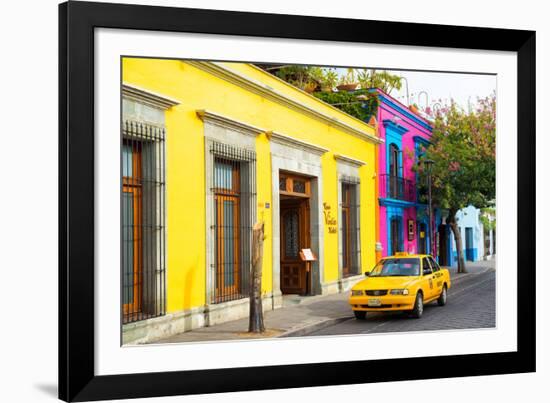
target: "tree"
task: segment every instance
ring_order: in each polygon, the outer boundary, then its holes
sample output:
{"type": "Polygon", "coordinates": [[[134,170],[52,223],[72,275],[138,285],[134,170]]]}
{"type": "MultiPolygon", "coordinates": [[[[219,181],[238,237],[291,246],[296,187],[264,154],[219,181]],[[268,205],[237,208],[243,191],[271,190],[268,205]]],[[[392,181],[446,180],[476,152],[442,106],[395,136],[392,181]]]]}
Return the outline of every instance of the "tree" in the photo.
{"type": "Polygon", "coordinates": [[[477,106],[467,113],[452,100],[450,106],[439,109],[435,112],[434,128],[431,143],[425,150],[425,155],[418,163],[416,167],[421,179],[425,181],[427,173],[422,160],[427,159],[434,161],[432,171],[432,195],[434,204],[449,211],[447,221],[450,226],[454,236],[458,257],[458,272],[462,273],[466,272],[460,232],[456,218],[456,213],[461,209],[470,205],[480,208],[489,207],[494,203],[495,195],[495,180],[496,98],[494,94],[484,99],[478,99],[477,106]]]}
{"type": "Polygon", "coordinates": [[[250,303],[249,324],[249,332],[257,333],[261,333],[265,331],[263,316],[261,289],[262,266],[263,254],[264,228],[264,222],[254,224],[253,228],[252,251],[252,266],[250,276],[250,303]]]}

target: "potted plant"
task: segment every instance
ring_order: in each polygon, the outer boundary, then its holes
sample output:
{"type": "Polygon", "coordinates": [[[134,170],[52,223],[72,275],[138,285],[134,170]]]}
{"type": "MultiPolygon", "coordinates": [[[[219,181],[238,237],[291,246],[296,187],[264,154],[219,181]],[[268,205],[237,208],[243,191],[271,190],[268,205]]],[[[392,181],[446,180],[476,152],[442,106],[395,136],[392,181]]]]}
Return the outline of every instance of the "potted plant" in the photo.
{"type": "Polygon", "coordinates": [[[320,81],[321,89],[321,91],[328,92],[332,92],[338,83],[338,75],[335,69],[327,69],[329,70],[324,70],[320,81]]]}
{"type": "Polygon", "coordinates": [[[355,70],[356,69],[350,68],[347,69],[347,73],[346,75],[341,77],[340,80],[340,84],[336,87],[340,91],[352,91],[356,90],[360,88],[360,85],[357,80],[355,70]]]}
{"type": "Polygon", "coordinates": [[[304,87],[304,91],[310,94],[314,92],[318,87],[319,86],[317,82],[312,80],[306,83],[304,87]]]}

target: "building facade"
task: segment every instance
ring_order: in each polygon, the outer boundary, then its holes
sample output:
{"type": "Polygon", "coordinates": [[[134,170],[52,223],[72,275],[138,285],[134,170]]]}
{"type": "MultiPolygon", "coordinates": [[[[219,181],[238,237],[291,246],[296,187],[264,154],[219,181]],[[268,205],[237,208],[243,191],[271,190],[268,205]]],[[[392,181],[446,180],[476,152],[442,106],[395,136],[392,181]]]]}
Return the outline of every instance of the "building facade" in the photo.
{"type": "Polygon", "coordinates": [[[375,249],[378,233],[378,194],[376,168],[378,148],[381,143],[375,128],[340,111],[250,64],[123,58],[122,165],[122,291],[123,343],[144,343],[184,331],[248,316],[249,275],[251,264],[251,229],[255,222],[263,222],[265,231],[263,258],[262,293],[264,311],[281,307],[286,294],[316,295],[340,292],[347,289],[375,264],[375,249]],[[310,248],[317,258],[307,264],[300,257],[300,250],[310,248]]]}
{"type": "Polygon", "coordinates": [[[399,251],[403,251],[411,253],[433,253],[429,236],[428,211],[425,202],[420,202],[417,175],[413,167],[429,144],[433,128],[429,122],[392,97],[380,90],[371,90],[377,96],[379,103],[376,117],[378,124],[378,135],[385,142],[380,144],[378,161],[379,171],[379,226],[380,230],[379,241],[382,251],[382,256],[392,255],[399,251]]]}
{"type": "MultiPolygon", "coordinates": [[[[456,215],[456,219],[460,230],[463,250],[463,255],[466,262],[473,262],[485,259],[492,258],[495,253],[494,246],[494,230],[486,231],[481,220],[481,210],[473,206],[469,206],[458,211],[456,215]]],[[[441,228],[448,232],[448,242],[446,245],[447,251],[442,252],[451,257],[446,265],[456,267],[458,259],[455,240],[454,236],[450,228],[441,228]]]]}

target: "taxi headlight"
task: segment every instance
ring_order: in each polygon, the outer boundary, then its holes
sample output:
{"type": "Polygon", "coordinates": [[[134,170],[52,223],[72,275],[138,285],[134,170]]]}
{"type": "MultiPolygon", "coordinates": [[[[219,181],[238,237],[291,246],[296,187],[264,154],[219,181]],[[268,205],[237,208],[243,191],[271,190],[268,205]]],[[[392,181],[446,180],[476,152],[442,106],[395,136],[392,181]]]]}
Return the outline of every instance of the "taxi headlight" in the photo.
{"type": "Polygon", "coordinates": [[[363,295],[363,290],[351,290],[351,295],[354,296],[359,296],[363,295]]]}
{"type": "Polygon", "coordinates": [[[408,295],[409,293],[408,289],[394,289],[390,291],[390,294],[395,295],[408,295]]]}

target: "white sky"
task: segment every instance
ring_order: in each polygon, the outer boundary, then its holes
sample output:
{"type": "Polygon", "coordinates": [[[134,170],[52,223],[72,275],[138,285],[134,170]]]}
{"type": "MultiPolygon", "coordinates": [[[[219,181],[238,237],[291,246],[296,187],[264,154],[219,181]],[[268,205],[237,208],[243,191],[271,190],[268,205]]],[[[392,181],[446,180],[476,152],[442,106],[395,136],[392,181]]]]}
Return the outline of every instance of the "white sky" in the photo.
{"type": "MultiPolygon", "coordinates": [[[[428,105],[431,106],[440,100],[442,105],[450,103],[451,97],[462,107],[467,110],[469,101],[472,107],[476,104],[477,97],[482,98],[491,95],[493,91],[496,91],[496,75],[467,74],[461,73],[422,72],[418,71],[394,71],[388,70],[390,73],[405,77],[408,84],[410,103],[415,103],[424,110],[426,103],[426,95],[422,91],[426,92],[428,96],[428,105]]],[[[401,91],[393,90],[390,95],[407,105],[407,98],[406,83],[404,79],[401,91]]],[[[345,74],[347,70],[341,69],[337,69],[340,74],[345,74]]]]}

